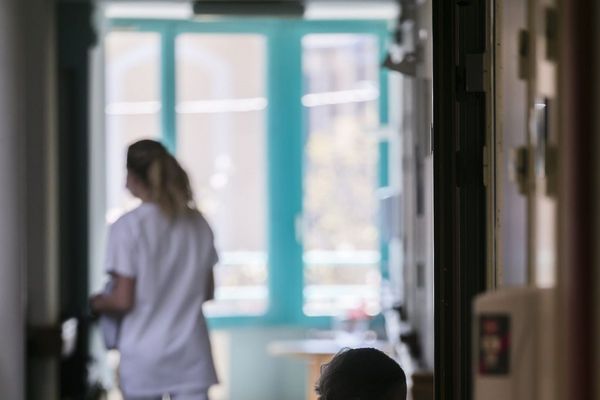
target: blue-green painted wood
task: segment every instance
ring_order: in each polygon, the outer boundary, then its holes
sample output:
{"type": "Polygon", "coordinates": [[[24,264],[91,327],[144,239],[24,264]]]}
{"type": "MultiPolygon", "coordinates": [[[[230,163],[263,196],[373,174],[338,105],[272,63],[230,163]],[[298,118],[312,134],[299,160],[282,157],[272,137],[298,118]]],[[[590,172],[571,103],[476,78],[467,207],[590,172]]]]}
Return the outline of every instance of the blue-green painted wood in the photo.
{"type": "Polygon", "coordinates": [[[255,18],[195,20],[143,19],[117,18],[109,20],[109,28],[142,31],[160,31],[167,26],[172,26],[176,32],[236,33],[245,32],[263,33],[267,34],[274,29],[292,30],[301,35],[309,33],[374,33],[380,35],[386,35],[392,27],[392,22],[379,20],[306,20],[293,18],[289,19],[267,19],[255,18]]]}
{"type": "Polygon", "coordinates": [[[162,105],[161,114],[162,140],[169,151],[175,154],[176,148],[176,89],[175,43],[175,35],[171,26],[165,26],[161,31],[161,102],[162,105]]]}
{"type": "MultiPolygon", "coordinates": [[[[380,91],[379,104],[380,126],[386,126],[389,122],[389,107],[388,103],[389,97],[389,87],[388,70],[381,66],[379,76],[380,91]]],[[[379,46],[379,55],[380,65],[382,65],[385,58],[386,57],[390,42],[390,33],[382,27],[378,28],[379,46]]]]}
{"type": "Polygon", "coordinates": [[[269,317],[273,320],[284,323],[293,323],[301,314],[303,299],[303,271],[301,238],[297,237],[296,222],[302,211],[302,142],[303,120],[301,99],[302,93],[302,79],[301,46],[300,37],[294,29],[286,29],[283,20],[277,33],[269,37],[268,72],[268,89],[269,99],[268,114],[269,212],[269,256],[270,262],[269,289],[271,296],[269,317]]]}
{"type": "MultiPolygon", "coordinates": [[[[379,112],[380,124],[383,128],[389,124],[389,89],[388,70],[381,66],[379,76],[380,89],[379,104],[379,112]]],[[[389,153],[390,149],[388,139],[383,139],[379,145],[379,187],[385,187],[389,186],[389,153]]],[[[390,275],[389,268],[389,243],[380,239],[380,272],[383,280],[389,280],[390,275]]],[[[389,46],[390,37],[389,33],[380,28],[379,35],[379,58],[382,63],[386,56],[389,46]]]]}
{"type": "MultiPolygon", "coordinates": [[[[381,188],[389,186],[389,153],[390,149],[388,140],[384,139],[379,142],[378,150],[379,154],[379,180],[378,184],[381,188]]],[[[389,272],[389,244],[381,239],[380,242],[380,269],[382,280],[389,280],[390,273],[389,272]]],[[[383,98],[380,102],[384,102],[383,98]]]]}

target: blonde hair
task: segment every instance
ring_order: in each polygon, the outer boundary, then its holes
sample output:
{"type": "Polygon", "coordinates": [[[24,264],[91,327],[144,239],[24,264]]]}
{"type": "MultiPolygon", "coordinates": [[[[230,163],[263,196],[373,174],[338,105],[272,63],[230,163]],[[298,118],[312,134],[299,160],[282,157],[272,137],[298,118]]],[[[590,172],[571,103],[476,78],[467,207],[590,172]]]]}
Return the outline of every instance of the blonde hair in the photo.
{"type": "Polygon", "coordinates": [[[191,211],[196,210],[193,198],[193,194],[188,176],[177,160],[172,156],[162,144],[156,141],[145,139],[134,143],[129,146],[127,153],[127,169],[143,181],[149,189],[151,201],[155,202],[167,216],[174,217],[191,211]]]}

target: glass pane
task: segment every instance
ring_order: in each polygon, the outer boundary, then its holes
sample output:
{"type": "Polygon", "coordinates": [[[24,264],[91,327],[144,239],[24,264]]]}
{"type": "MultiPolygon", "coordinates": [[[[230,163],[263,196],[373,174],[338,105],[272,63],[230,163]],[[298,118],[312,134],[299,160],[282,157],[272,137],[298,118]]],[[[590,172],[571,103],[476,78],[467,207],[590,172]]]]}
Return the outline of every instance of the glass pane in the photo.
{"type": "Polygon", "coordinates": [[[336,315],[358,310],[373,314],[379,312],[380,260],[377,220],[377,204],[378,142],[373,132],[378,127],[379,67],[377,37],[370,35],[312,34],[303,38],[303,63],[305,92],[302,101],[305,108],[306,126],[304,173],[304,217],[305,221],[304,246],[304,312],[308,315],[336,315]]]}
{"type": "Polygon", "coordinates": [[[177,156],[188,171],[199,208],[204,213],[214,229],[221,259],[216,271],[216,300],[206,308],[207,315],[263,314],[266,309],[268,298],[267,278],[266,189],[266,107],[265,68],[266,50],[264,37],[257,35],[184,34],[177,37],[176,45],[177,99],[177,156]]]}
{"type": "Polygon", "coordinates": [[[132,197],[125,188],[125,178],[126,174],[125,161],[126,149],[129,144],[143,138],[158,138],[160,134],[160,112],[161,108],[160,91],[160,36],[156,33],[124,32],[110,32],[105,40],[106,74],[106,159],[107,199],[107,220],[111,222],[117,219],[121,214],[137,205],[138,201],[132,197]]]}

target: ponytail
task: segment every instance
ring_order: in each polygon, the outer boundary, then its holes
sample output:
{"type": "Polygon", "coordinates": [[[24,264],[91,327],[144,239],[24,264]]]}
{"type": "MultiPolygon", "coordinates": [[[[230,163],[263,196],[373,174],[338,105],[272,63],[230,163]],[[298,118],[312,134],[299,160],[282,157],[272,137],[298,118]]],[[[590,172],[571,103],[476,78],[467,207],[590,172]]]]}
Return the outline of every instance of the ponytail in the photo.
{"type": "Polygon", "coordinates": [[[128,150],[127,159],[127,167],[144,181],[149,188],[151,200],[156,203],[165,214],[172,218],[195,209],[192,191],[188,176],[177,160],[158,142],[151,140],[141,140],[131,145],[128,150]]]}
{"type": "Polygon", "coordinates": [[[168,216],[173,217],[194,208],[192,192],[187,174],[173,156],[166,152],[163,156],[156,158],[150,165],[148,172],[148,181],[151,193],[151,197],[168,216]]]}

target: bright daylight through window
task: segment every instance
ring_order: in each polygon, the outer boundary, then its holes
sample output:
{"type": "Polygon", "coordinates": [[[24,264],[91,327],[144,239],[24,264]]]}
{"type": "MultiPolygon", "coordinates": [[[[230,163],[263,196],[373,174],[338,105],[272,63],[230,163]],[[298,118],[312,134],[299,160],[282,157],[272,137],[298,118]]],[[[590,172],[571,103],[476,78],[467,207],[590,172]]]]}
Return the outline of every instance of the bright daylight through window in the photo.
{"type": "Polygon", "coordinates": [[[295,42],[294,56],[283,61],[290,81],[273,79],[273,55],[289,51],[288,42],[277,40],[281,27],[240,32],[196,31],[196,24],[180,28],[176,22],[165,22],[163,26],[144,27],[138,31],[114,29],[106,38],[106,151],[107,223],[139,204],[124,189],[126,146],[141,138],[160,138],[188,171],[198,206],[213,227],[221,259],[216,269],[216,299],[205,307],[208,317],[267,316],[272,306],[286,303],[285,315],[308,316],[338,316],[358,310],[372,316],[379,312],[381,245],[379,234],[377,188],[383,185],[380,174],[387,166],[380,152],[379,128],[382,97],[380,60],[381,32],[313,33],[301,22],[286,28],[295,42]],[[299,121],[286,132],[275,131],[273,120],[296,115],[299,121]],[[286,207],[283,215],[271,213],[269,208],[282,202],[297,204],[302,210],[286,207]],[[286,291],[274,293],[270,289],[284,285],[297,299],[281,298],[286,291]],[[275,261],[268,255],[275,249],[288,249],[275,261]],[[296,271],[303,265],[303,273],[272,273],[289,267],[296,271]],[[269,98],[274,92],[281,98],[275,105],[269,98]],[[286,94],[296,85],[302,88],[290,96],[286,94]],[[295,217],[297,227],[287,225],[295,217]]]}

